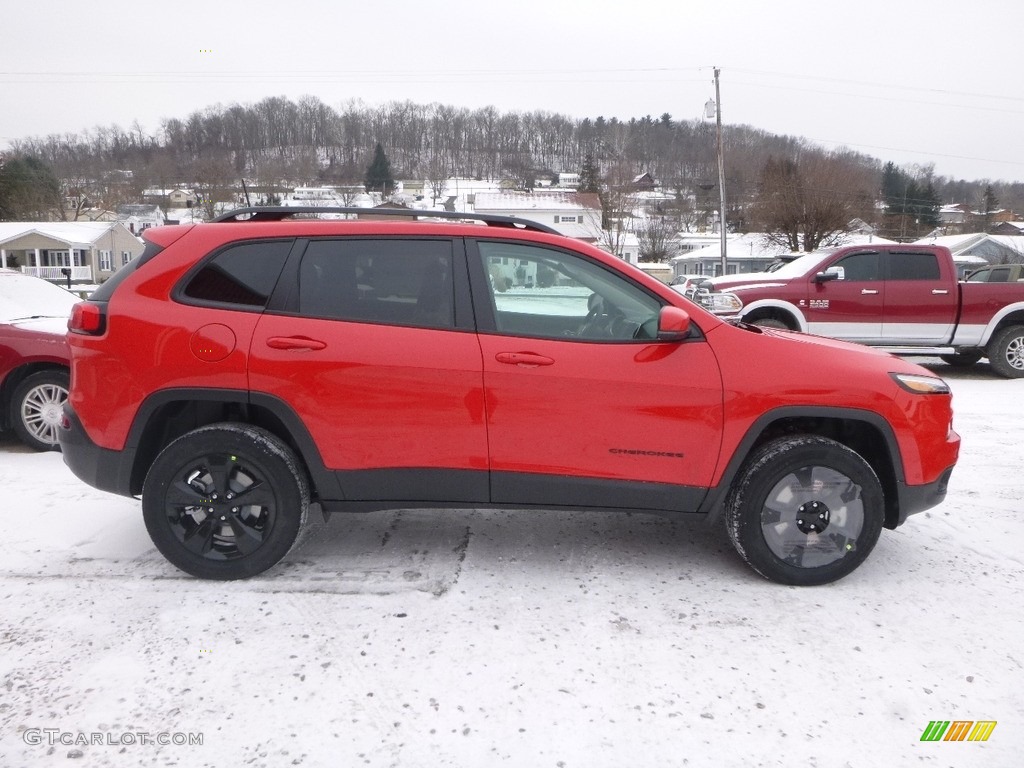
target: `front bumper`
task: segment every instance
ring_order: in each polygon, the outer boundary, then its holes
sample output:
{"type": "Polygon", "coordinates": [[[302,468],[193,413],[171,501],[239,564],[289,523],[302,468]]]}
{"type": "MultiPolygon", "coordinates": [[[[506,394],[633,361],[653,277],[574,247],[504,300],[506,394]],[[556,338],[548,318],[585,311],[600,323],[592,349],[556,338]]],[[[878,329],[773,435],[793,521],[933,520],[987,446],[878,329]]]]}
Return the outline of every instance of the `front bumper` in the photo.
{"type": "Polygon", "coordinates": [[[898,517],[892,525],[886,524],[887,528],[895,528],[903,524],[910,515],[924,511],[940,504],[944,499],[947,493],[948,485],[954,466],[949,466],[934,482],[922,485],[908,485],[902,482],[897,483],[897,491],[899,503],[899,512],[898,517]]]}

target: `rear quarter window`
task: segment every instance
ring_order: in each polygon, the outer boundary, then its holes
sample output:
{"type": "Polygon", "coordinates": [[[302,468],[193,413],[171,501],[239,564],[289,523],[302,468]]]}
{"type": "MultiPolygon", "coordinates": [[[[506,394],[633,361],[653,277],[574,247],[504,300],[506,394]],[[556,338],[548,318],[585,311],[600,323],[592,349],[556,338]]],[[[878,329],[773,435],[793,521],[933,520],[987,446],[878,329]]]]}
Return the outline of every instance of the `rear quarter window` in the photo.
{"type": "Polygon", "coordinates": [[[204,303],[209,302],[261,309],[265,307],[276,284],[294,240],[279,240],[241,243],[228,246],[217,253],[189,277],[181,294],[183,298],[204,303]]]}

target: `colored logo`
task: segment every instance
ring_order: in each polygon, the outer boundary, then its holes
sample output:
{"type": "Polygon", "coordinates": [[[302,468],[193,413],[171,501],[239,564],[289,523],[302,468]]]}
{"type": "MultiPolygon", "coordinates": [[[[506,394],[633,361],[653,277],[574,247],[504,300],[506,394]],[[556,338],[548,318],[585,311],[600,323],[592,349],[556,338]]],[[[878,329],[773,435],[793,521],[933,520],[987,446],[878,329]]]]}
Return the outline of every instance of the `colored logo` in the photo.
{"type": "Polygon", "coordinates": [[[997,724],[997,721],[930,721],[921,736],[919,741],[987,741],[997,724]]]}

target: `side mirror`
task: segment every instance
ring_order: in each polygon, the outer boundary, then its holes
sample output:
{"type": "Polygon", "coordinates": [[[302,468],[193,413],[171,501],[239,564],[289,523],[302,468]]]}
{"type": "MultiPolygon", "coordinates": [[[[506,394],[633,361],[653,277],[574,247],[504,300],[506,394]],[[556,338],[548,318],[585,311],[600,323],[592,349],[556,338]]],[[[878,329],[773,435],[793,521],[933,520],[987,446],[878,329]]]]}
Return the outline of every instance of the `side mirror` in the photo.
{"type": "Polygon", "coordinates": [[[845,280],[845,271],[843,267],[836,266],[834,267],[830,267],[823,272],[817,273],[814,278],[814,283],[821,283],[836,280],[845,280]]]}
{"type": "Polygon", "coordinates": [[[691,320],[689,314],[681,308],[673,306],[663,306],[659,312],[657,338],[662,341],[678,341],[688,338],[691,320]]]}

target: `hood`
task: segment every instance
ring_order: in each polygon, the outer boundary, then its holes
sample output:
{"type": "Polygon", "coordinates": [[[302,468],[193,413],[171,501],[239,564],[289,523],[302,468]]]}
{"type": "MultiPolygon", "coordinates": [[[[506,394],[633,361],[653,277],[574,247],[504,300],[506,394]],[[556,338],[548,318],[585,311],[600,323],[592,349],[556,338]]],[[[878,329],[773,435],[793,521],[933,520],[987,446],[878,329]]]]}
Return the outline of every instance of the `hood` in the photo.
{"type": "Polygon", "coordinates": [[[10,271],[0,272],[0,322],[16,323],[37,318],[60,318],[65,324],[73,307],[81,299],[63,288],[40,278],[10,271]]]}
{"type": "Polygon", "coordinates": [[[754,281],[747,283],[737,284],[729,287],[721,288],[716,287],[716,292],[726,292],[740,294],[745,291],[768,289],[784,287],[788,284],[782,281],[754,281]]]}
{"type": "Polygon", "coordinates": [[[732,290],[733,287],[738,286],[754,284],[775,285],[783,284],[770,273],[761,272],[757,273],[749,273],[741,275],[732,275],[725,277],[710,278],[705,285],[709,282],[715,292],[732,290]]]}
{"type": "Polygon", "coordinates": [[[10,323],[12,326],[30,331],[49,334],[63,337],[67,332],[68,317],[43,317],[20,320],[10,323]]]}

